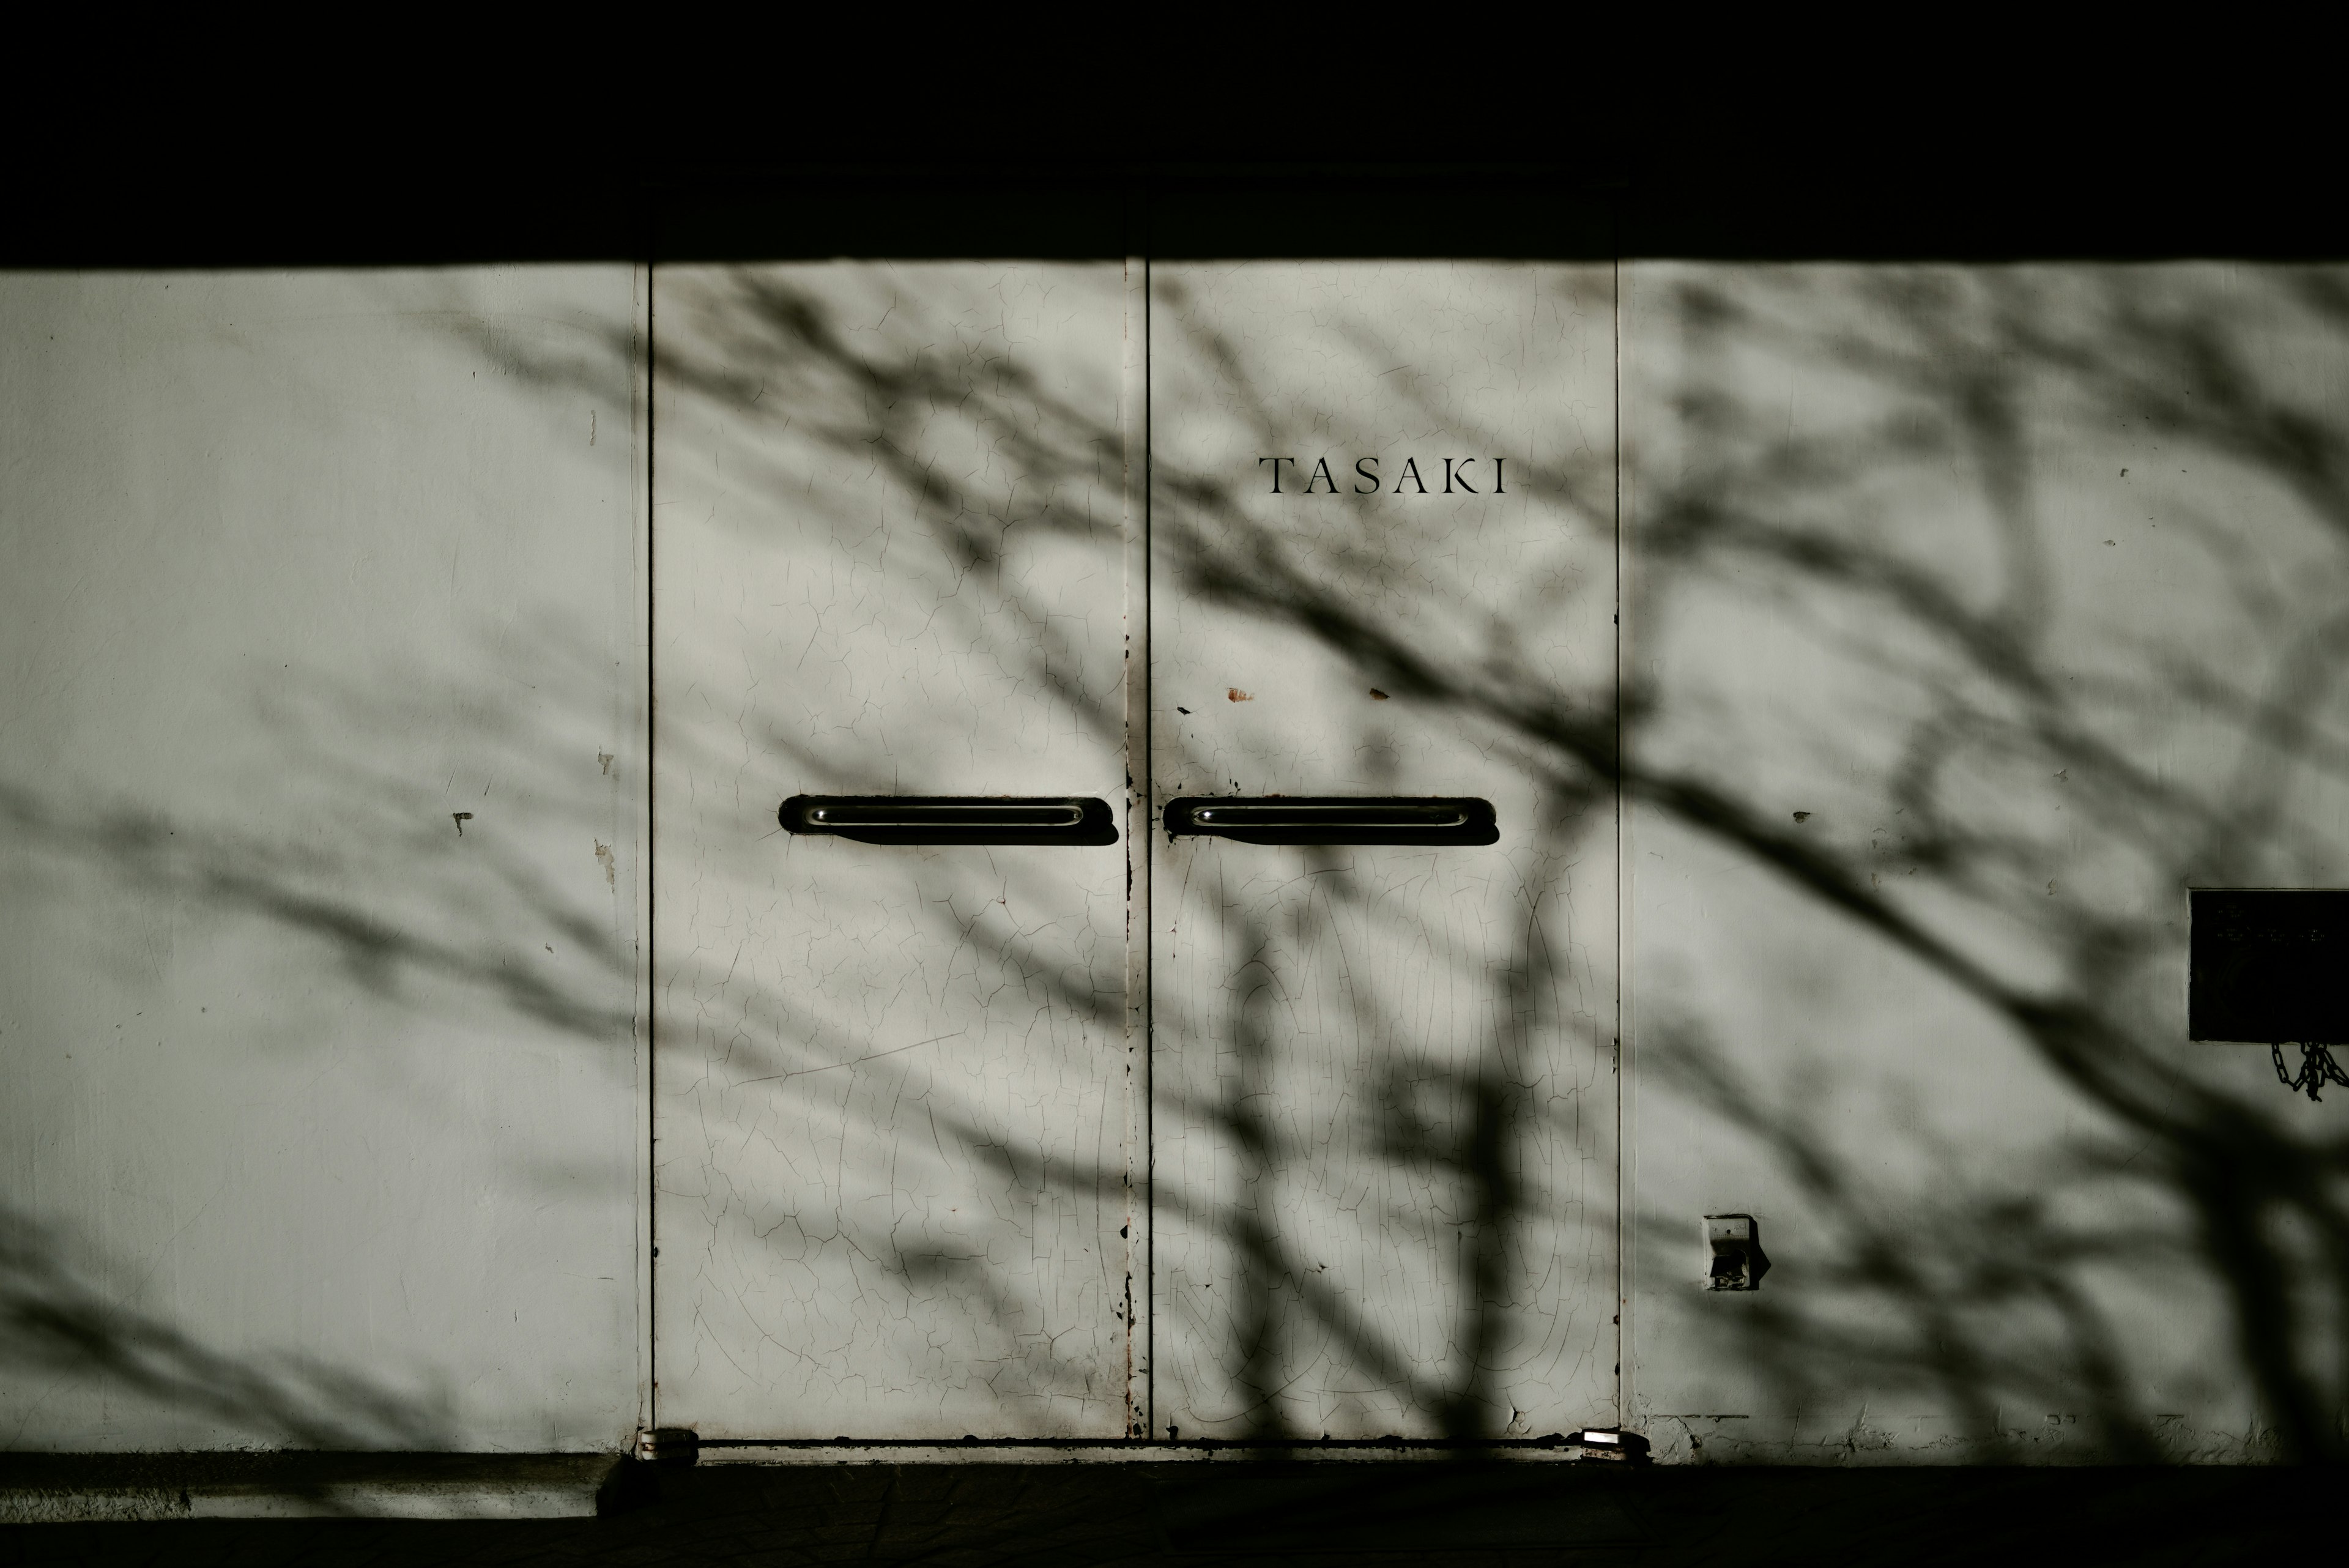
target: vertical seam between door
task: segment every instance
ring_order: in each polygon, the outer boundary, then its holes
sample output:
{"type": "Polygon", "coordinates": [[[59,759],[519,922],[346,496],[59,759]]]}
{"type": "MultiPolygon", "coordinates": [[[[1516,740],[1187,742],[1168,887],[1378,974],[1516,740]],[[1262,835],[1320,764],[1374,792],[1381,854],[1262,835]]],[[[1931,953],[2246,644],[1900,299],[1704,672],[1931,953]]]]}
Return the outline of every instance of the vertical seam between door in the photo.
{"type": "Polygon", "coordinates": [[[1154,1214],[1152,1177],[1153,919],[1152,915],[1153,791],[1150,738],[1150,448],[1149,266],[1142,215],[1147,197],[1136,183],[1128,185],[1123,284],[1126,340],[1123,357],[1124,410],[1125,641],[1126,919],[1127,1049],[1126,1342],[1125,1437],[1148,1440],[1154,1431],[1154,1214]]]}
{"type": "MultiPolygon", "coordinates": [[[[1142,347],[1140,545],[1143,640],[1141,779],[1143,811],[1139,848],[1144,868],[1142,943],[1144,981],[1139,1115],[1145,1227],[1143,1250],[1146,1332],[1144,1341],[1144,1437],[1155,1430],[1155,1361],[1154,1260],[1155,1240],[1154,1109],[1154,912],[1149,857],[1154,849],[1154,780],[1151,737],[1150,635],[1153,628],[1152,574],[1153,466],[1153,392],[1151,264],[1146,226],[1142,254],[1142,347]]],[[[1145,222],[1148,211],[1146,189],[1143,198],[1145,222]]]]}
{"type": "Polygon", "coordinates": [[[1622,389],[1625,316],[1619,209],[1613,224],[1618,254],[1612,262],[1613,331],[1615,612],[1615,855],[1616,875],[1615,1006],[1616,1150],[1614,1326],[1616,1342],[1615,1376],[1616,1424],[1619,1429],[1629,1419],[1625,1376],[1627,1337],[1625,1319],[1630,1314],[1627,1262],[1630,1228],[1627,1214],[1628,1119],[1629,1073],[1624,1036],[1625,999],[1630,974],[1629,870],[1625,779],[1628,763],[1625,728],[1627,542],[1623,504],[1625,450],[1622,389]]]}
{"type": "Polygon", "coordinates": [[[656,590],[657,554],[655,496],[657,364],[655,323],[656,266],[647,246],[645,268],[645,409],[646,624],[645,818],[646,896],[643,902],[647,1011],[645,1023],[646,1092],[643,1129],[645,1155],[646,1314],[647,1426],[659,1426],[659,1367],[657,1360],[657,843],[655,797],[657,780],[656,590]]]}

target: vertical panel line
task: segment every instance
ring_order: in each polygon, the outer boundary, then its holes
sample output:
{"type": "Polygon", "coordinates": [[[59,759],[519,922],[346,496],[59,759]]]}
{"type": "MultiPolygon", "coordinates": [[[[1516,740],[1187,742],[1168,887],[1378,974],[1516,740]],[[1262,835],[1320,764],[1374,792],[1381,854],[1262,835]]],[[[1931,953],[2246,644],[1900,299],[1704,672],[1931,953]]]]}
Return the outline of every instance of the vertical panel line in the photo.
{"type": "Polygon", "coordinates": [[[1616,895],[1617,909],[1615,950],[1616,1174],[1615,1213],[1616,1246],[1615,1313],[1617,1427],[1627,1425],[1630,1416],[1628,1358],[1630,1300],[1628,1257],[1632,1237],[1626,1204],[1630,1196],[1628,1101],[1630,1091],[1625,1024],[1630,946],[1626,774],[1629,765],[1625,723],[1627,637],[1627,544],[1623,496],[1626,443],[1623,427],[1622,379],[1625,317],[1619,213],[1614,223],[1617,254],[1613,262],[1615,596],[1616,895]]]}
{"type": "Polygon", "coordinates": [[[1147,1439],[1154,1429],[1154,1314],[1151,1309],[1154,1273],[1151,1143],[1152,948],[1151,863],[1154,819],[1150,734],[1150,453],[1149,265],[1141,235],[1145,194],[1132,186],[1127,192],[1121,439],[1123,447],[1125,578],[1124,656],[1127,898],[1125,932],[1127,1084],[1126,1227],[1127,1436],[1147,1439]]]}
{"type": "Polygon", "coordinates": [[[1154,1009],[1153,1005],[1154,919],[1149,864],[1155,846],[1154,765],[1151,743],[1152,504],[1154,492],[1152,392],[1153,387],[1151,265],[1145,243],[1142,261],[1141,505],[1139,536],[1143,640],[1141,662],[1142,825],[1139,845],[1143,871],[1140,949],[1143,955],[1142,1075],[1139,1090],[1145,1221],[1143,1241],[1145,1321],[1148,1330],[1144,1344],[1145,1437],[1154,1431],[1155,1382],[1154,1243],[1155,1240],[1154,1108],[1154,1009]]]}
{"type": "Polygon", "coordinates": [[[644,280],[644,407],[646,554],[645,752],[646,795],[644,833],[647,893],[640,906],[644,910],[645,1014],[642,1028],[646,1063],[643,1076],[646,1096],[644,1112],[645,1358],[647,1384],[647,1426],[659,1426],[659,1368],[657,1359],[657,791],[656,576],[657,560],[656,507],[657,353],[655,324],[656,266],[647,246],[647,261],[640,271],[644,280]]]}

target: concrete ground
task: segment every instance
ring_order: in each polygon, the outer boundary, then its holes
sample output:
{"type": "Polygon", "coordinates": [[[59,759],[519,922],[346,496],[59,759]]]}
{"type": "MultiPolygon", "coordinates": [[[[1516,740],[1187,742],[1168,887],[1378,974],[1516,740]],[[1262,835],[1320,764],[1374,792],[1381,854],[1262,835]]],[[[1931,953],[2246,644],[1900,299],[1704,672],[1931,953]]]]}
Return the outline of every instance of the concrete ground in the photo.
{"type": "Polygon", "coordinates": [[[602,1518],[512,1521],[238,1520],[20,1525],[0,1529],[0,1563],[302,1565],[775,1564],[1073,1565],[1402,1563],[1433,1564],[1980,1564],[2011,1561],[2187,1564],[2281,1562],[2323,1542],[2322,1557],[2338,1555],[2344,1474],[2285,1469],[1628,1469],[1595,1464],[1297,1463],[1283,1464],[710,1466],[632,1472],[602,1518]]]}

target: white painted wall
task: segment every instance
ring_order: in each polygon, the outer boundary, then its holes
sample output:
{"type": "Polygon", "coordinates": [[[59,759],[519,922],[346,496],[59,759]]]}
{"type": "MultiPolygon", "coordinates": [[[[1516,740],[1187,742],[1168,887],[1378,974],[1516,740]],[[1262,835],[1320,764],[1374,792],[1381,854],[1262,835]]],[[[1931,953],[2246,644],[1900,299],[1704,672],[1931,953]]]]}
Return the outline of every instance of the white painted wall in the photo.
{"type": "Polygon", "coordinates": [[[0,281],[0,1447],[78,1450],[260,1446],[617,1449],[637,1423],[645,1395],[638,1033],[645,763],[636,274],[615,265],[400,273],[17,275],[0,281]]]}
{"type": "Polygon", "coordinates": [[[2339,271],[2220,265],[1742,266],[1651,263],[1627,267],[1628,668],[1643,715],[1631,728],[1632,1347],[1628,1414],[1669,1459],[1847,1462],[2260,1458],[2337,1445],[2342,1400],[2338,1105],[2292,1098],[2274,1081],[2266,1051],[2185,1039],[2186,891],[2189,886],[2339,887],[2349,881],[2349,789],[2340,773],[2349,605],[2349,335],[2339,271]],[[1754,1295],[1705,1293],[1700,1215],[1753,1212],[1775,1267],[1754,1295]]]}
{"type": "MultiPolygon", "coordinates": [[[[1134,294],[1117,268],[801,269],[728,297],[787,338],[792,299],[822,303],[845,351],[815,366],[803,344],[705,333],[701,380],[678,383],[663,710],[684,749],[664,831],[661,998],[678,1064],[658,1186],[647,1155],[646,492],[637,381],[646,288],[629,268],[17,276],[0,281],[0,1447],[617,1448],[649,1410],[647,1193],[662,1207],[662,1416],[751,1437],[1109,1435],[1143,1417],[1252,1420],[1238,1322],[1203,1309],[1241,1273],[1214,1227],[1160,1237],[1174,1306],[1120,1297],[1151,1240],[1122,1191],[1148,1122],[1122,1022],[1142,967],[1118,928],[1131,837],[1081,865],[761,839],[793,789],[1050,788],[1115,794],[1125,715],[1134,294]],[[955,582],[951,545],[1009,525],[1017,544],[998,576],[955,582]],[[964,949],[907,965],[890,944],[972,932],[964,949]],[[930,1062],[947,1023],[978,1027],[985,1051],[930,1062]],[[820,685],[797,674],[795,637],[830,659],[820,685]]],[[[1897,267],[1626,264],[1621,296],[1627,729],[1622,1416],[1672,1461],[2255,1460],[2337,1433],[2344,1371],[2334,1101],[2310,1106],[2273,1083],[2264,1053],[2184,1039],[2184,889],[2195,885],[2341,886],[2349,322],[2334,272],[2219,265],[1897,267]],[[1752,1295],[1700,1289],[1702,1214],[1759,1216],[1773,1262],[1752,1295]]],[[[1157,1115],[1224,1218],[1274,1216],[1281,1240],[1423,1370],[1298,1338],[1278,1420],[1302,1430],[1444,1429],[1461,1281],[1438,1276],[1457,1174],[1348,1122],[1347,1052],[1371,1041],[1433,1082],[1484,992],[1506,1000],[1507,888],[1416,884],[1378,917],[1448,931],[1455,976],[1416,988],[1394,931],[1314,1038],[1283,1199],[1238,1179],[1216,1097],[1245,1078],[1190,1016],[1254,954],[1195,971],[1174,939],[1160,975],[1157,1115]]],[[[1606,763],[1604,670],[1574,592],[1342,529],[1310,535],[1338,598],[1446,660],[1441,700],[1315,728],[1398,666],[1370,641],[1334,647],[1329,622],[1189,634],[1169,616],[1164,680],[1205,680],[1221,660],[1308,670],[1318,706],[1225,702],[1223,731],[1164,733],[1163,785],[1231,757],[1252,788],[1392,777],[1433,790],[1447,744],[1530,814],[1606,763]]],[[[1350,390],[1347,366],[1475,290],[1325,306],[1325,353],[1229,303],[1163,323],[1226,329],[1242,348],[1210,377],[1248,374],[1250,417],[1330,449],[1421,438],[1466,418],[1441,398],[1350,390]]],[[[1413,348],[1551,455],[1554,516],[1596,529],[1609,515],[1604,359],[1549,380],[1465,326],[1413,348]]],[[[1536,1130],[1557,1226],[1520,1257],[1526,1321],[1589,1285],[1611,1160],[1603,1128],[1536,1130]]],[[[1181,922],[1311,924],[1295,877],[1149,884],[1171,939],[1181,922]]],[[[1606,877],[1596,841],[1565,877],[1588,994],[1560,1008],[1556,1037],[1601,1065],[1609,932],[1575,878],[1606,877]]],[[[1578,1305],[1547,1404],[1504,1431],[1593,1416],[1609,1345],[1578,1305]]],[[[1226,451],[1168,423],[1160,524],[1212,509],[1226,451]]]]}

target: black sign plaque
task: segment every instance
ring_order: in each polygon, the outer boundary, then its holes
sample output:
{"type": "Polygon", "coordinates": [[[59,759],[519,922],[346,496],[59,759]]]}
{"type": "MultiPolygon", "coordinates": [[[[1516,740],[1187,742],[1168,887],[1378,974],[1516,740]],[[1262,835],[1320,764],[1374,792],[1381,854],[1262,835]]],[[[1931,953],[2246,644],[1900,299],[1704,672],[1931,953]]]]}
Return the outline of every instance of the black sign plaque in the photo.
{"type": "Polygon", "coordinates": [[[2190,892],[2189,1033],[2193,1040],[2336,1044],[2349,1043],[2349,890],[2199,890],[2190,892]]]}

